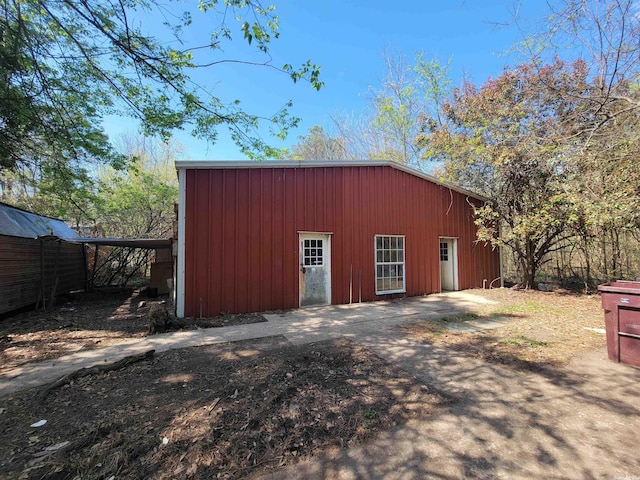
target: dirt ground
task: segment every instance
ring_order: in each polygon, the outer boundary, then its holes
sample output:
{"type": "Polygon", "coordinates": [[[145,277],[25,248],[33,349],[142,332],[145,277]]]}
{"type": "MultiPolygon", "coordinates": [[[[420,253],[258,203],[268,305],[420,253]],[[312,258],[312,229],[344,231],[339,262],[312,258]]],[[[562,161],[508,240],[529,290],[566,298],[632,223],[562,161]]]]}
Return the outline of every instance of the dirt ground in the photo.
{"type": "Polygon", "coordinates": [[[559,293],[509,289],[497,289],[489,290],[475,289],[466,292],[498,302],[498,305],[485,305],[476,307],[473,312],[458,316],[442,318],[438,321],[417,321],[410,325],[402,328],[410,338],[435,345],[443,345],[451,349],[492,363],[496,363],[523,370],[538,371],[562,366],[580,354],[596,349],[606,349],[606,336],[596,330],[604,328],[604,318],[599,295],[582,295],[565,292],[559,293]],[[508,325],[497,329],[469,333],[450,330],[444,327],[447,322],[464,322],[471,319],[509,319],[508,325]]]}
{"type": "MultiPolygon", "coordinates": [[[[55,358],[82,350],[100,348],[124,342],[132,338],[148,335],[149,325],[148,313],[151,306],[167,300],[166,298],[147,299],[141,292],[130,289],[109,289],[72,295],[59,299],[56,306],[47,310],[28,311],[0,318],[0,373],[31,362],[36,362],[55,358]]],[[[256,314],[246,315],[226,315],[213,318],[180,320],[173,328],[205,328],[261,322],[267,321],[262,315],[256,314]]]]}
{"type": "MultiPolygon", "coordinates": [[[[532,457],[528,442],[533,441],[538,451],[547,449],[560,463],[585,462],[588,455],[563,458],[565,449],[553,450],[552,444],[578,444],[583,433],[594,451],[611,441],[624,448],[635,434],[615,425],[632,422],[637,408],[627,399],[607,399],[610,392],[624,390],[620,375],[608,380],[606,372],[595,378],[590,372],[607,368],[604,335],[592,330],[604,327],[599,297],[511,290],[469,291],[498,303],[479,306],[471,313],[435,321],[417,320],[390,333],[379,350],[340,339],[293,347],[282,337],[171,351],[117,371],[83,377],[42,397],[42,387],[0,399],[0,479],[243,478],[288,471],[314,459],[363,448],[363,458],[393,476],[402,469],[375,448],[394,449],[404,425],[428,432],[434,443],[407,441],[407,448],[423,448],[425,458],[442,448],[451,446],[443,472],[449,472],[457,460],[469,478],[490,478],[494,468],[519,473],[520,463],[502,463],[504,450],[518,451],[522,463],[547,466],[549,462],[532,457]],[[448,330],[445,323],[481,319],[509,318],[509,324],[494,330],[469,333],[448,330]],[[568,364],[574,358],[597,353],[593,363],[577,375],[568,364]],[[557,431],[547,424],[548,408],[563,414],[557,431]],[[29,427],[39,420],[48,420],[43,427],[29,427]],[[510,372],[496,381],[497,370],[510,372]]],[[[65,352],[65,342],[80,344],[92,334],[94,339],[109,342],[146,334],[146,312],[138,312],[138,297],[123,297],[97,306],[76,301],[59,307],[60,321],[50,312],[41,321],[39,345],[61,342],[54,352],[65,352]],[[84,329],[55,328],[65,321],[84,329]],[[75,331],[88,334],[80,340],[71,336],[75,331]]],[[[29,335],[27,322],[13,320],[10,343],[29,335]]],[[[536,478],[549,478],[544,468],[536,478]]],[[[418,464],[412,464],[413,474],[420,472],[418,464]]]]}
{"type": "Polygon", "coordinates": [[[263,340],[172,351],[158,355],[152,360],[99,376],[85,377],[38,399],[35,391],[24,392],[0,402],[0,471],[7,479],[140,478],[243,478],[254,472],[285,466],[317,452],[353,446],[412,418],[424,418],[447,401],[425,386],[418,384],[411,376],[345,339],[291,347],[283,337],[271,337],[263,340]],[[42,428],[32,428],[28,426],[42,418],[48,421],[42,428]]]}

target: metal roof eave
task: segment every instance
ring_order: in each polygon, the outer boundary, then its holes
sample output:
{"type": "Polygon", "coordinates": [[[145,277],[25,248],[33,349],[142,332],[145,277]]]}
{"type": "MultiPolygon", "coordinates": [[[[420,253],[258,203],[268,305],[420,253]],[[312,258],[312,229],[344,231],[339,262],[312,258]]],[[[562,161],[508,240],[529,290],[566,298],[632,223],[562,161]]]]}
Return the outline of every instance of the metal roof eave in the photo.
{"type": "Polygon", "coordinates": [[[90,237],[88,238],[76,238],[72,240],[76,242],[88,244],[110,246],[141,248],[149,249],[166,248],[171,248],[172,244],[172,239],[148,239],[126,238],[112,238],[90,237]]]}
{"type": "Polygon", "coordinates": [[[484,201],[490,201],[490,199],[484,196],[456,185],[441,181],[435,177],[407,165],[385,160],[375,161],[368,160],[362,161],[309,161],[283,160],[272,161],[268,160],[264,161],[216,161],[208,160],[204,161],[190,160],[180,160],[175,162],[176,169],[225,169],[248,168],[308,168],[355,167],[387,166],[429,181],[433,183],[463,194],[484,201]]]}
{"type": "Polygon", "coordinates": [[[0,201],[0,235],[27,238],[35,238],[52,235],[67,240],[73,240],[78,237],[77,233],[62,220],[36,214],[0,201]]]}

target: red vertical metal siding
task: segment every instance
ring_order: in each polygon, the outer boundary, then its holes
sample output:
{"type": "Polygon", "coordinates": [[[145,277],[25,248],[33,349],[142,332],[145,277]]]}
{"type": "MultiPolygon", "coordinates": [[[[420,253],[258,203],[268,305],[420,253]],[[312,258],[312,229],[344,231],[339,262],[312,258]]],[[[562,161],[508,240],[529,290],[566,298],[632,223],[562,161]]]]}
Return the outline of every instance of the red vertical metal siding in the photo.
{"type": "Polygon", "coordinates": [[[283,168],[192,169],[186,170],[185,279],[185,316],[199,315],[201,302],[203,315],[210,316],[222,312],[237,313],[296,308],[299,301],[298,231],[331,232],[332,304],[349,303],[351,271],[354,302],[358,300],[360,274],[363,302],[390,297],[375,295],[374,235],[379,234],[406,235],[406,296],[434,293],[440,290],[439,255],[439,237],[458,238],[458,277],[460,289],[482,286],[483,280],[491,281],[499,276],[499,252],[476,241],[471,203],[479,204],[478,200],[389,166],[283,168]]]}

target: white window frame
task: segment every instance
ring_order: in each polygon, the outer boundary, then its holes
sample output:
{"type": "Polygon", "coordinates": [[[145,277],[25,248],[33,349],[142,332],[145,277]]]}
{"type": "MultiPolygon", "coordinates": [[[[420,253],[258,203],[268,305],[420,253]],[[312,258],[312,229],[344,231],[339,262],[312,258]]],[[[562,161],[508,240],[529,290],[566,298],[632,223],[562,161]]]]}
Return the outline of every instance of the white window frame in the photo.
{"type": "Polygon", "coordinates": [[[318,250],[324,252],[326,246],[324,238],[302,238],[302,266],[307,268],[316,267],[324,267],[325,259],[324,253],[318,254],[318,250]],[[319,247],[317,244],[318,240],[321,244],[319,247]],[[306,242],[309,242],[309,247],[306,246],[306,242]],[[315,245],[311,245],[311,241],[315,243],[315,245]],[[307,250],[310,253],[307,255],[307,250]],[[309,260],[308,264],[305,262],[309,260]]]}
{"type": "MultiPolygon", "coordinates": [[[[406,293],[406,239],[405,235],[376,234],[374,237],[374,269],[375,289],[376,295],[381,295],[397,293],[406,293]],[[391,278],[391,277],[378,277],[378,266],[387,266],[390,265],[402,265],[402,289],[386,290],[378,290],[378,279],[391,278]],[[378,238],[393,238],[395,239],[402,238],[402,261],[378,261],[378,251],[377,242],[378,238]]],[[[392,278],[398,278],[396,275],[392,278]]]]}
{"type": "Polygon", "coordinates": [[[447,239],[443,239],[441,238],[439,244],[440,242],[440,261],[449,261],[451,253],[449,247],[449,243],[448,245],[447,239]],[[443,255],[447,257],[443,260],[443,255]],[[443,246],[444,244],[444,248],[443,250],[443,246]]]}

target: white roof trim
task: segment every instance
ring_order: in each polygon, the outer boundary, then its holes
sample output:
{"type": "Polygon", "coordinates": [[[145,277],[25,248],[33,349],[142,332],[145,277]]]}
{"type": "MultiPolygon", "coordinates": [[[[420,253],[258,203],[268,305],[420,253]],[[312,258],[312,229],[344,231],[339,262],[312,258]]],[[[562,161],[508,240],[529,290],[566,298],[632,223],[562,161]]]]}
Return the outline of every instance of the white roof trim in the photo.
{"type": "Polygon", "coordinates": [[[394,168],[424,179],[433,183],[472,197],[485,201],[489,200],[488,198],[476,193],[458,186],[441,181],[434,177],[419,170],[400,163],[389,161],[300,161],[290,160],[243,161],[181,160],[175,162],[176,169],[180,170],[195,169],[228,169],[251,168],[320,168],[343,167],[365,167],[386,166],[394,168]]]}

